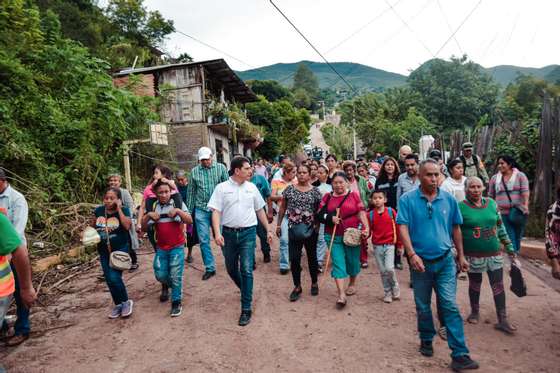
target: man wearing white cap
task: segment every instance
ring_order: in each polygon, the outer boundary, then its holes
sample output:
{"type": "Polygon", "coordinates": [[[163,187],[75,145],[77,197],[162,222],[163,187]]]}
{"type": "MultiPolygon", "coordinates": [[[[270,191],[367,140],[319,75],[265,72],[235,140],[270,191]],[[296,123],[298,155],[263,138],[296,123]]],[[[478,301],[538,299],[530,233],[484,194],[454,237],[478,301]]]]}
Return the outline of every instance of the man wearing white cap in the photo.
{"type": "Polygon", "coordinates": [[[192,169],[187,190],[187,199],[186,204],[189,211],[194,211],[195,227],[199,238],[202,258],[205,266],[205,272],[201,280],[207,280],[216,274],[216,270],[214,257],[211,250],[210,241],[210,233],[212,213],[207,206],[211,196],[216,186],[221,183],[228,180],[229,176],[225,165],[212,161],[212,150],[207,147],[201,147],[198,151],[198,156],[199,164],[192,169]]]}

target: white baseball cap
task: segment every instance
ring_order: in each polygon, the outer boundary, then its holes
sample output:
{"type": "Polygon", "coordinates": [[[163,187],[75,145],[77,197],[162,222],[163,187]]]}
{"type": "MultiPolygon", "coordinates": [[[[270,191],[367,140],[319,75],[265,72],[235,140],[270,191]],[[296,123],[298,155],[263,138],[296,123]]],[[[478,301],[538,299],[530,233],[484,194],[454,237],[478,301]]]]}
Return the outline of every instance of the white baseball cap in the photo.
{"type": "Polygon", "coordinates": [[[212,156],[212,151],[210,148],[206,147],[201,147],[198,151],[198,158],[199,160],[210,159],[212,156]]]}

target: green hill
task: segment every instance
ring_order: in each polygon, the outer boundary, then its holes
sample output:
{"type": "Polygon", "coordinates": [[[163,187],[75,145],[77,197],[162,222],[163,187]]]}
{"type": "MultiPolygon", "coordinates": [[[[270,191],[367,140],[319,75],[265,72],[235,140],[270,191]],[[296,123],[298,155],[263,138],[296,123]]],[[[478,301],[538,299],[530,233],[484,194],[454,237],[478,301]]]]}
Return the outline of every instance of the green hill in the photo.
{"type": "MultiPolygon", "coordinates": [[[[236,72],[243,80],[275,80],[286,86],[291,86],[293,82],[293,77],[299,63],[306,63],[317,77],[319,81],[320,88],[346,88],[345,83],[331,70],[327,64],[323,63],[307,61],[302,61],[297,63],[280,63],[251,70],[236,72]]],[[[355,63],[343,62],[331,63],[331,65],[353,85],[356,89],[381,90],[392,87],[404,85],[406,82],[406,76],[355,63]]]]}
{"type": "MultiPolygon", "coordinates": [[[[293,84],[293,77],[299,63],[306,63],[317,77],[321,88],[338,88],[343,89],[347,88],[343,81],[324,63],[308,61],[302,61],[295,63],[280,63],[255,69],[236,72],[244,80],[275,80],[288,87],[293,84]]],[[[406,76],[360,64],[347,62],[332,63],[336,70],[342,74],[356,89],[380,91],[389,88],[406,84],[406,76]]],[[[505,86],[514,80],[520,74],[531,75],[554,83],[560,79],[560,65],[551,65],[540,68],[522,67],[510,65],[500,65],[488,68],[481,67],[486,71],[501,85],[505,86]]],[[[422,66],[430,63],[428,59],[422,66]]]]}

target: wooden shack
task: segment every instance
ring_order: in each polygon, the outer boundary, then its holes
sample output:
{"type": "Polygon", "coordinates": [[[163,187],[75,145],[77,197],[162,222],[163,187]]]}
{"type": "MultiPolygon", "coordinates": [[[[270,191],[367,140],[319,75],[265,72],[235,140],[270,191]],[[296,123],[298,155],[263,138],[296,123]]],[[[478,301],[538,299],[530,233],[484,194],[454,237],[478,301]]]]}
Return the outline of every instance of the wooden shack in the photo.
{"type": "Polygon", "coordinates": [[[114,74],[114,85],[121,87],[127,85],[132,74],[140,80],[133,88],[138,95],[157,96],[162,98],[160,113],[161,122],[169,125],[170,141],[169,145],[174,148],[177,161],[182,168],[190,169],[197,164],[196,154],[200,147],[207,146],[213,150],[216,160],[228,165],[234,154],[251,155],[251,152],[263,139],[253,133],[246,133],[234,128],[225,115],[219,115],[220,109],[233,104],[243,105],[257,100],[256,96],[251,90],[235,73],[223,59],[205,61],[181,63],[124,70],[114,74]]]}

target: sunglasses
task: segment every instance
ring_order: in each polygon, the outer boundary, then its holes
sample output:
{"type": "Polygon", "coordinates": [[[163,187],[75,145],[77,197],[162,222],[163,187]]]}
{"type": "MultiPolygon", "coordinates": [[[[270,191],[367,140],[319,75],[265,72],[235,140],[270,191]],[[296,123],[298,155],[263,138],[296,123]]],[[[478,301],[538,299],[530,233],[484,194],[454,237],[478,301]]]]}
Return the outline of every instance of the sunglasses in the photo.
{"type": "Polygon", "coordinates": [[[431,202],[427,202],[426,205],[427,205],[428,213],[428,218],[431,219],[432,219],[433,211],[433,206],[431,202]]]}

